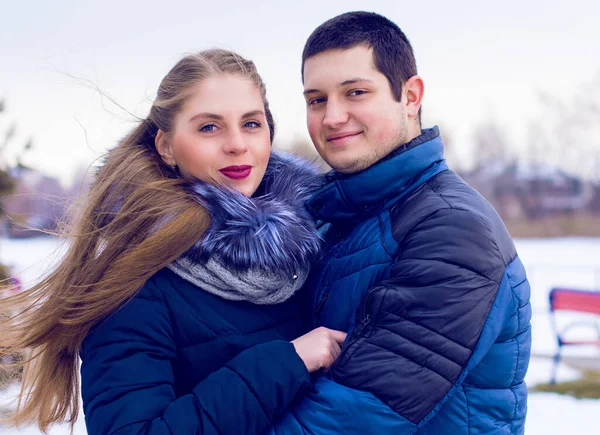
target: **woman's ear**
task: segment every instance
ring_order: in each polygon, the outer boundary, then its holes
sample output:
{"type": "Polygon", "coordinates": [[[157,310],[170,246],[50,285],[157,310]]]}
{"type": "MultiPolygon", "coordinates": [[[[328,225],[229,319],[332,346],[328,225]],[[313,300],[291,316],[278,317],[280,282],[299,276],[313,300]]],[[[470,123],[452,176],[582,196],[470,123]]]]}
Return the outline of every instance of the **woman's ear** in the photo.
{"type": "Polygon", "coordinates": [[[160,128],[157,132],[155,139],[155,146],[157,151],[163,160],[168,166],[172,167],[176,165],[177,163],[173,155],[171,147],[166,135],[160,128]]]}

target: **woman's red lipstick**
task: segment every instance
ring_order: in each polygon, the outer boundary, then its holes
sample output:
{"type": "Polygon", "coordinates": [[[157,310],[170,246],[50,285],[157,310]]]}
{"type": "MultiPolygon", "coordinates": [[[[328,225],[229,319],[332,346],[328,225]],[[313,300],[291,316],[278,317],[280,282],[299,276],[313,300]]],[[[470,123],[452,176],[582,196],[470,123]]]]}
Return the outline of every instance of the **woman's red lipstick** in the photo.
{"type": "Polygon", "coordinates": [[[219,170],[222,174],[229,178],[236,180],[246,179],[250,174],[253,166],[245,165],[240,166],[231,166],[223,168],[219,170]]]}

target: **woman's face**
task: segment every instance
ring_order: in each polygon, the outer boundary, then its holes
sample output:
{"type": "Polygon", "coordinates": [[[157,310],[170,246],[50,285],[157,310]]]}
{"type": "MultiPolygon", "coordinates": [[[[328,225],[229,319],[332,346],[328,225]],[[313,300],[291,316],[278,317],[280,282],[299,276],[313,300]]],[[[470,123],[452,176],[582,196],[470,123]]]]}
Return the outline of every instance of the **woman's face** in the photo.
{"type": "Polygon", "coordinates": [[[265,114],[263,100],[257,86],[248,79],[240,75],[230,74],[221,74],[209,77],[203,80],[188,99],[183,108],[175,117],[173,130],[168,136],[159,131],[156,142],[157,148],[163,159],[169,165],[176,164],[184,177],[190,178],[194,177],[206,182],[225,185],[235,189],[250,197],[256,190],[263,178],[270,155],[270,133],[265,114]]]}

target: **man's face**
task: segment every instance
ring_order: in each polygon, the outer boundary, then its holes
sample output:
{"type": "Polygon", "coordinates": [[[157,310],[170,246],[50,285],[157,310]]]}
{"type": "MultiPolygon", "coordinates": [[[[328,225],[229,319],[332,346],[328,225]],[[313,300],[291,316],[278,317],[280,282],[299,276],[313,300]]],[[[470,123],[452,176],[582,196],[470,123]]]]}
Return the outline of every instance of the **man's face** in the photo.
{"type": "Polygon", "coordinates": [[[402,144],[409,140],[408,121],[405,105],[405,93],[403,89],[402,102],[394,101],[388,80],[374,65],[372,48],[360,45],[350,49],[342,50],[329,50],[318,54],[306,60],[304,66],[304,93],[307,104],[307,124],[309,133],[315,147],[323,159],[338,172],[351,173],[360,171],[374,164],[402,144]]]}

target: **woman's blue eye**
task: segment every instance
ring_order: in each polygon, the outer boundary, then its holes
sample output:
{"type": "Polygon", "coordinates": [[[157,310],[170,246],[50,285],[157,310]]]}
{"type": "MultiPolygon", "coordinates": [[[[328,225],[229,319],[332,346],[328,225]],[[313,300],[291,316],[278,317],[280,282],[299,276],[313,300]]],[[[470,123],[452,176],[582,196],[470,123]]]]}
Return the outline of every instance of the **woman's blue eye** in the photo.
{"type": "Polygon", "coordinates": [[[245,127],[253,129],[256,128],[258,128],[262,125],[258,122],[254,121],[249,121],[244,124],[245,127]]]}
{"type": "Polygon", "coordinates": [[[199,131],[204,132],[211,132],[215,130],[216,128],[217,127],[213,124],[208,124],[201,127],[200,127],[199,131]]]}

